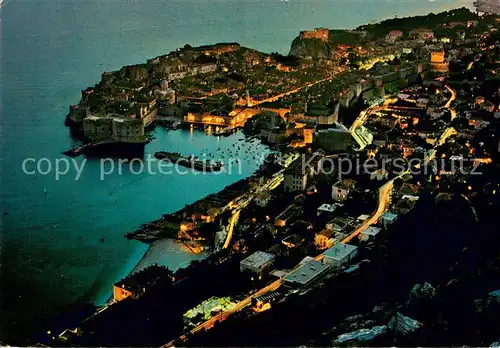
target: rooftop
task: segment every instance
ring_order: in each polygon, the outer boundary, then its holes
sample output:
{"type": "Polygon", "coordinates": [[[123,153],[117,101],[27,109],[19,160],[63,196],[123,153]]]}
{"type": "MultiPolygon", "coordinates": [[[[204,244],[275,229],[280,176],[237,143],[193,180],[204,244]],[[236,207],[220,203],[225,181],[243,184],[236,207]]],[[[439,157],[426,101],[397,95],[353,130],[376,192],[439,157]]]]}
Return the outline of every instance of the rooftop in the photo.
{"type": "Polygon", "coordinates": [[[392,212],[387,212],[382,215],[382,219],[390,221],[393,221],[397,219],[398,215],[392,212]]]}
{"type": "Polygon", "coordinates": [[[258,268],[262,267],[262,266],[271,261],[276,257],[272,254],[260,251],[257,251],[240,262],[243,264],[249,267],[258,268]]]}
{"type": "Polygon", "coordinates": [[[371,216],[367,214],[363,214],[361,215],[356,219],[360,221],[365,221],[371,217],[371,216]]]}
{"type": "Polygon", "coordinates": [[[363,234],[372,236],[376,236],[381,230],[381,228],[375,226],[371,226],[367,228],[361,233],[363,234]]]}
{"type": "Polygon", "coordinates": [[[341,260],[352,253],[352,252],[356,251],[357,247],[353,245],[342,243],[338,243],[324,252],[323,256],[339,260],[341,260]]]}
{"type": "Polygon", "coordinates": [[[322,263],[313,259],[312,259],[290,273],[283,279],[287,282],[295,284],[304,285],[309,283],[327,270],[329,266],[322,263]]]}
{"type": "Polygon", "coordinates": [[[277,297],[281,296],[281,293],[277,291],[273,291],[264,294],[260,296],[255,297],[255,299],[256,301],[267,302],[277,297]]]}
{"type": "Polygon", "coordinates": [[[287,243],[296,245],[301,243],[304,242],[304,238],[302,236],[295,234],[291,234],[282,240],[283,243],[287,243]]]}
{"type": "Polygon", "coordinates": [[[353,221],[352,219],[348,218],[339,217],[335,217],[332,221],[328,222],[328,224],[333,224],[337,226],[339,227],[337,228],[343,229],[347,228],[353,221]]]}
{"type": "Polygon", "coordinates": [[[327,203],[323,204],[318,208],[319,211],[330,212],[334,212],[336,209],[336,205],[334,204],[325,204],[327,203]]]}

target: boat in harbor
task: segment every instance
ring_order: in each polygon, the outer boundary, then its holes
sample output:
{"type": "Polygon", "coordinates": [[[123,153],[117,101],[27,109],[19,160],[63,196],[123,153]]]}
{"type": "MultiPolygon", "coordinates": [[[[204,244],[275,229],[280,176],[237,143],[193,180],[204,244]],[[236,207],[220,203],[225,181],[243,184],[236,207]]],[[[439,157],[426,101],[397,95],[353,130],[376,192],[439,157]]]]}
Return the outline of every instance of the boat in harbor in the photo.
{"type": "Polygon", "coordinates": [[[99,158],[111,157],[143,158],[146,144],[150,142],[149,138],[144,140],[134,141],[127,141],[107,140],[87,142],[62,153],[65,155],[71,157],[77,157],[83,154],[93,157],[101,157],[99,158]]]}
{"type": "Polygon", "coordinates": [[[206,171],[210,172],[221,171],[225,165],[221,162],[216,162],[204,160],[199,159],[193,155],[186,157],[177,152],[171,152],[159,151],[154,154],[154,157],[160,160],[167,160],[171,162],[188,168],[192,168],[198,171],[206,171]]]}

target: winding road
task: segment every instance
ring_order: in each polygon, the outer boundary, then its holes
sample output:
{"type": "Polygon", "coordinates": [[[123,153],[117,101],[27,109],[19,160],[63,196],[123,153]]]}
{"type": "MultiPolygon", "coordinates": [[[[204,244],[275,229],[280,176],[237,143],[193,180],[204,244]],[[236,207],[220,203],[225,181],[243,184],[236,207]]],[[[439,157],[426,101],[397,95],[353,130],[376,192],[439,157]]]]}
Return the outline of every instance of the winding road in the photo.
{"type": "MultiPolygon", "coordinates": [[[[231,315],[241,310],[250,305],[253,297],[259,296],[271,291],[276,291],[282,284],[284,277],[275,281],[254,293],[248,294],[246,298],[238,303],[230,310],[221,313],[198,325],[187,333],[161,347],[173,347],[176,341],[185,341],[188,334],[195,334],[201,331],[210,329],[218,322],[225,320],[231,315]]],[[[385,212],[389,210],[391,199],[391,193],[396,179],[401,178],[410,171],[408,170],[390,180],[380,187],[378,194],[378,204],[376,209],[372,215],[352,232],[349,236],[342,240],[342,243],[348,243],[355,238],[366,229],[377,222],[385,212]]],[[[369,115],[373,113],[375,109],[382,107],[376,106],[363,111],[353,124],[350,130],[354,130],[365,122],[369,115]]],[[[241,207],[238,207],[230,220],[235,222],[229,225],[228,234],[234,228],[234,223],[237,221],[241,207]]],[[[450,127],[443,132],[439,142],[444,142],[450,135],[454,134],[454,129],[450,127]]],[[[260,192],[266,187],[274,186],[278,181],[278,185],[283,180],[278,180],[274,177],[258,190],[260,192]]],[[[450,108],[451,104],[456,99],[456,93],[450,88],[446,86],[452,94],[452,96],[445,107],[450,108]]],[[[435,147],[430,155],[425,159],[425,164],[435,158],[435,147]]],[[[315,259],[320,261],[324,258],[323,254],[319,254],[315,259]]],[[[281,179],[282,172],[277,176],[281,179]]]]}

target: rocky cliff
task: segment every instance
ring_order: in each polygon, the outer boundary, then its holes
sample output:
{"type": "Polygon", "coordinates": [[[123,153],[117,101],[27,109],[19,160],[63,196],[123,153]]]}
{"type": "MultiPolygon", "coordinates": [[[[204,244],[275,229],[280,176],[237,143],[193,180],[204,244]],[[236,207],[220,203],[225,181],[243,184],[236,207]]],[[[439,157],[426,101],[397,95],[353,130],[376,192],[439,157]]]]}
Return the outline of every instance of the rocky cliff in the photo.
{"type": "Polygon", "coordinates": [[[319,39],[300,39],[300,37],[297,37],[293,40],[289,54],[299,57],[304,58],[309,56],[315,58],[331,58],[332,54],[332,50],[329,43],[319,39]]]}

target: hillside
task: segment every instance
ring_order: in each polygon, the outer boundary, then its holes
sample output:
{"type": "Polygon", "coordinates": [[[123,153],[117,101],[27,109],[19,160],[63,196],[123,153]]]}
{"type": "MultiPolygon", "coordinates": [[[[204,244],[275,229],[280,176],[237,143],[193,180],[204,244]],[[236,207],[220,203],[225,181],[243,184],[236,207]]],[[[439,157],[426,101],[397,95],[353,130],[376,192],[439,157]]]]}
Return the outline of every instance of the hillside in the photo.
{"type": "Polygon", "coordinates": [[[443,36],[448,33],[449,29],[443,27],[443,24],[453,22],[462,22],[466,23],[469,20],[476,20],[480,17],[465,7],[435,14],[431,13],[426,15],[410,17],[388,19],[374,24],[368,24],[360,26],[354,30],[328,30],[328,39],[314,38],[314,34],[321,34],[319,31],[327,29],[317,29],[305,32],[309,35],[303,37],[302,33],[293,40],[289,54],[304,58],[309,56],[315,58],[332,58],[337,45],[346,45],[351,46],[365,43],[370,40],[376,40],[384,38],[386,34],[393,30],[399,30],[403,31],[406,37],[411,29],[426,28],[434,30],[437,37],[443,36]]]}
{"type": "Polygon", "coordinates": [[[411,17],[395,18],[382,21],[377,23],[359,26],[357,30],[367,31],[372,39],[382,38],[392,30],[402,30],[406,36],[411,29],[424,28],[435,30],[440,29],[444,23],[457,22],[466,22],[469,20],[477,20],[479,17],[468,9],[464,7],[462,8],[456,9],[439,13],[438,14],[432,13],[425,15],[411,17]]]}

